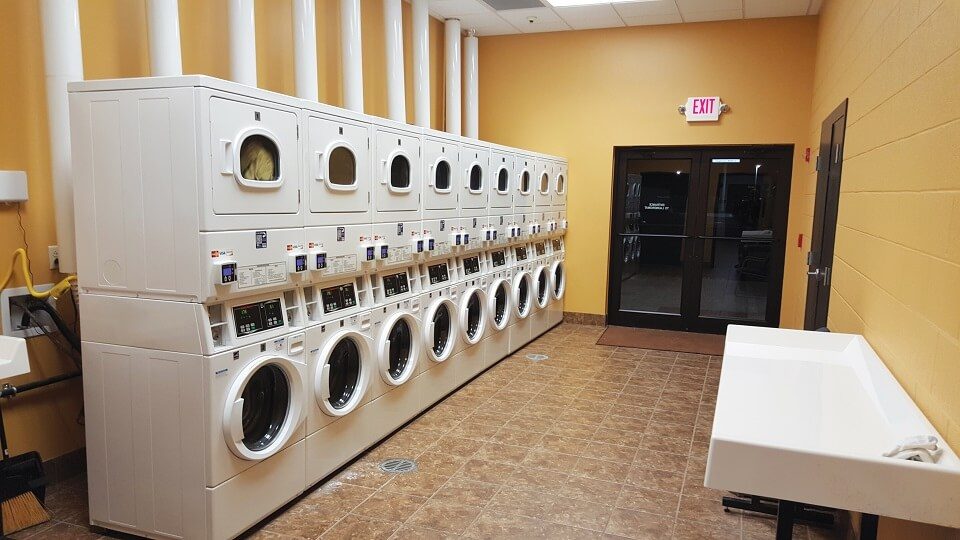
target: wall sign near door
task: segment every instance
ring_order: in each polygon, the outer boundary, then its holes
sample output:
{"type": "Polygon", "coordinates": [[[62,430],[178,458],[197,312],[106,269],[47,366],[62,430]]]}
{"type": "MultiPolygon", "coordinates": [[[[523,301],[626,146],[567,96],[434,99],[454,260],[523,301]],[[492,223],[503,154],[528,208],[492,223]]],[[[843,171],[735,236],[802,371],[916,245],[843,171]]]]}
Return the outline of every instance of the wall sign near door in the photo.
{"type": "Polygon", "coordinates": [[[678,106],[678,111],[685,116],[687,122],[718,121],[721,113],[729,111],[729,107],[721,102],[719,97],[689,97],[685,105],[678,106]]]}

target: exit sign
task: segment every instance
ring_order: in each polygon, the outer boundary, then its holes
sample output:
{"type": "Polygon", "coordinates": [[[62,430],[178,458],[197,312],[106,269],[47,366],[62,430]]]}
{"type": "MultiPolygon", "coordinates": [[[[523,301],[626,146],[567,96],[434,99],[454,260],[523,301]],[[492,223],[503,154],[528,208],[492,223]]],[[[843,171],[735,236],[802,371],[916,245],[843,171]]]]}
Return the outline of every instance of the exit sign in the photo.
{"type": "Polygon", "coordinates": [[[718,121],[721,112],[725,112],[727,107],[721,102],[719,97],[690,97],[680,111],[685,115],[687,122],[695,122],[718,121]]]}

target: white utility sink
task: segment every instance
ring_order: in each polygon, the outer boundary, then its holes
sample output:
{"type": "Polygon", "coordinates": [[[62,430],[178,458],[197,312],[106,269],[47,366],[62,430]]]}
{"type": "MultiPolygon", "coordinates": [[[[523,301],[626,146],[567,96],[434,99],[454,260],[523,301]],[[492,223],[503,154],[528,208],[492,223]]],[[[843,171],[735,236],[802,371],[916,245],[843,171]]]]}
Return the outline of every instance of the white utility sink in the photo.
{"type": "Polygon", "coordinates": [[[960,460],[924,416],[862,336],[730,325],[728,329],[705,479],[705,487],[960,528],[960,460]],[[932,464],[883,457],[884,453],[904,438],[919,435],[935,435],[944,449],[938,463],[932,464]]]}

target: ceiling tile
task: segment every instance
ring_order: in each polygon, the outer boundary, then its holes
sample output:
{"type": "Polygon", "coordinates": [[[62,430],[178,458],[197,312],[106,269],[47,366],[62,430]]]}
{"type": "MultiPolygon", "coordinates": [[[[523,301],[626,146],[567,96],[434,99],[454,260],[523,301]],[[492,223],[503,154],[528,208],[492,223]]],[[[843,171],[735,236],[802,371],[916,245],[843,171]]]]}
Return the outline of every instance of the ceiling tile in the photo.
{"type": "Polygon", "coordinates": [[[511,10],[499,12],[499,15],[523,33],[545,32],[564,30],[569,30],[570,28],[551,8],[536,8],[534,9],[511,10]],[[534,21],[530,22],[531,17],[534,21]]]}
{"type": "Polygon", "coordinates": [[[479,0],[429,0],[428,6],[429,12],[442,19],[447,18],[458,18],[468,14],[487,13],[492,13],[491,9],[479,0]]]}
{"type": "Polygon", "coordinates": [[[493,12],[489,12],[478,14],[470,14],[461,16],[461,26],[464,31],[474,29],[478,35],[483,36],[493,35],[512,34],[518,33],[517,29],[493,12]]]}
{"type": "Polygon", "coordinates": [[[809,0],[744,0],[743,6],[745,18],[765,18],[776,17],[799,16],[805,15],[809,6],[809,0]]]}
{"type": "Polygon", "coordinates": [[[728,10],[740,10],[742,6],[741,0],[675,0],[686,20],[686,14],[690,12],[714,12],[728,10]]]}
{"type": "Polygon", "coordinates": [[[660,14],[644,15],[632,17],[624,17],[624,22],[629,26],[659,25],[681,23],[683,22],[678,12],[674,14],[660,14]]]}
{"type": "Polygon", "coordinates": [[[675,0],[649,0],[645,1],[634,1],[613,3],[613,7],[624,19],[650,15],[677,15],[679,18],[679,12],[675,0]]]}
{"type": "Polygon", "coordinates": [[[682,11],[682,14],[684,22],[703,22],[710,21],[733,20],[738,20],[743,18],[741,8],[730,10],[708,11],[690,12],[682,11]]]}
{"type": "Polygon", "coordinates": [[[573,29],[587,29],[625,26],[622,19],[610,4],[599,4],[601,5],[571,7],[563,8],[556,8],[557,12],[564,21],[573,29]]]}

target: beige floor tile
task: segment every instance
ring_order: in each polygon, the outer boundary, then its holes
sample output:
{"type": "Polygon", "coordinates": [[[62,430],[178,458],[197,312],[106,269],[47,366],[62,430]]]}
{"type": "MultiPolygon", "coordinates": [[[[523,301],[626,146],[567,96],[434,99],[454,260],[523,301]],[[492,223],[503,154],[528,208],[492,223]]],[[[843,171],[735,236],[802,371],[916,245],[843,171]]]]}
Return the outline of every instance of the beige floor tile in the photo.
{"type": "Polygon", "coordinates": [[[397,474],[380,489],[383,491],[425,497],[430,497],[443,485],[448,481],[449,476],[433,474],[417,470],[419,471],[409,473],[397,474]]]}
{"type": "Polygon", "coordinates": [[[618,499],[615,503],[616,507],[628,510],[639,511],[675,517],[678,511],[680,496],[679,494],[649,489],[627,486],[620,493],[618,499]]]}
{"type": "Polygon", "coordinates": [[[354,509],[353,514],[379,520],[403,522],[427,501],[425,497],[380,491],[369,498],[354,509]]]}
{"type": "Polygon", "coordinates": [[[519,465],[530,451],[530,448],[522,446],[516,446],[494,442],[490,442],[482,445],[474,456],[474,458],[493,462],[501,462],[515,465],[519,465]]]}
{"type": "Polygon", "coordinates": [[[472,506],[484,507],[497,493],[501,489],[501,485],[473,481],[460,478],[452,478],[432,496],[434,499],[472,506]]]}
{"type": "Polygon", "coordinates": [[[465,505],[434,499],[428,501],[421,507],[408,519],[407,524],[454,534],[462,534],[470,524],[474,522],[481,512],[481,507],[465,505]]]}
{"type": "Polygon", "coordinates": [[[346,516],[339,522],[321,537],[325,539],[348,540],[373,540],[389,538],[395,530],[399,528],[399,523],[372,519],[365,517],[350,514],[346,516]]]}
{"type": "Polygon", "coordinates": [[[509,464],[475,459],[471,459],[454,475],[464,479],[495,484],[504,484],[508,482],[510,477],[516,474],[518,467],[509,464]]]}
{"type": "Polygon", "coordinates": [[[395,531],[389,540],[450,540],[460,538],[459,535],[405,524],[395,531]]]}
{"type": "Polygon", "coordinates": [[[613,508],[611,506],[583,500],[557,497],[547,509],[544,515],[544,520],[575,527],[602,532],[604,531],[613,508]]]}
{"type": "Polygon", "coordinates": [[[740,527],[741,516],[742,512],[737,511],[727,512],[723,511],[721,500],[716,498],[706,499],[697,497],[681,496],[678,518],[683,520],[704,522],[713,524],[722,527],[740,527]]]}
{"type": "Polygon", "coordinates": [[[559,495],[570,498],[595,502],[609,506],[613,506],[618,499],[623,486],[618,483],[576,476],[570,476],[558,492],[559,495]]]}
{"type": "Polygon", "coordinates": [[[541,519],[555,500],[555,496],[540,491],[527,489],[520,489],[510,486],[502,489],[496,494],[486,507],[485,511],[491,511],[499,513],[513,514],[541,519]]]}
{"type": "Polygon", "coordinates": [[[622,537],[640,540],[649,540],[669,538],[673,532],[674,518],[660,515],[622,509],[616,509],[612,512],[605,532],[622,537]]]}
{"type": "Polygon", "coordinates": [[[639,467],[633,467],[626,473],[625,482],[627,485],[647,489],[651,489],[680,494],[684,478],[682,474],[639,467]]]}

